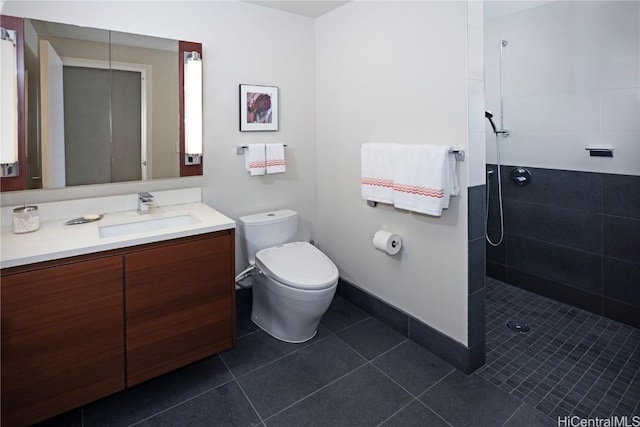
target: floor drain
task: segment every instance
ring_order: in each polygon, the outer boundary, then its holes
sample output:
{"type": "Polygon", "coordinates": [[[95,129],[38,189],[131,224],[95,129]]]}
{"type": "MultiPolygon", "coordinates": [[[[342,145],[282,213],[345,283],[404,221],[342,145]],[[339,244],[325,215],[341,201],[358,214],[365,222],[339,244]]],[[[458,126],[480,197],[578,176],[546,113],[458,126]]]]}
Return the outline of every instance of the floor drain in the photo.
{"type": "Polygon", "coordinates": [[[506,326],[510,329],[517,332],[522,333],[526,333],[530,331],[530,327],[526,324],[522,322],[513,320],[511,320],[506,322],[506,326]]]}

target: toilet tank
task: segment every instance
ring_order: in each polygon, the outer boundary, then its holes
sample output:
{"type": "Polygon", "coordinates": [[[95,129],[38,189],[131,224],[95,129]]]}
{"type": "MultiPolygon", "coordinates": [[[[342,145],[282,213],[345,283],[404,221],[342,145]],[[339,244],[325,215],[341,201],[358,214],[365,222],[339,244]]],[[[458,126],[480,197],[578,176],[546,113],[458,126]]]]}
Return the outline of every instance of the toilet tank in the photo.
{"type": "Polygon", "coordinates": [[[285,209],[249,215],[240,217],[238,221],[241,235],[243,239],[245,254],[250,264],[255,264],[255,256],[258,251],[285,243],[294,241],[297,233],[298,225],[298,216],[297,212],[289,209],[285,209]]]}

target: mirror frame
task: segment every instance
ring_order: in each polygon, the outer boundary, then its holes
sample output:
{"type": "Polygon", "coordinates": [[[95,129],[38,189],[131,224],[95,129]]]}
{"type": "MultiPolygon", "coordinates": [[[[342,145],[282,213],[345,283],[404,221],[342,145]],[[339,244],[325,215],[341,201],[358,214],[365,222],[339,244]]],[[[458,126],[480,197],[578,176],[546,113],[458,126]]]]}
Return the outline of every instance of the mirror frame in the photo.
{"type": "Polygon", "coordinates": [[[25,79],[24,56],[24,22],[23,18],[0,15],[0,25],[6,29],[16,31],[17,36],[16,47],[17,58],[18,104],[18,175],[13,177],[2,177],[0,180],[0,192],[22,190],[26,189],[26,183],[27,183],[25,170],[26,164],[26,136],[25,107],[25,79]]]}
{"type": "MultiPolygon", "coordinates": [[[[0,177],[0,192],[26,190],[27,184],[25,169],[26,163],[25,81],[24,54],[24,18],[0,15],[0,23],[3,28],[16,31],[17,36],[18,98],[18,175],[14,177],[0,177]]],[[[178,53],[179,97],[179,133],[180,137],[179,146],[179,177],[183,177],[203,175],[204,155],[199,164],[191,165],[185,163],[185,135],[184,112],[184,58],[185,52],[197,51],[202,58],[202,44],[195,42],[178,41],[179,49],[178,53]]]]}

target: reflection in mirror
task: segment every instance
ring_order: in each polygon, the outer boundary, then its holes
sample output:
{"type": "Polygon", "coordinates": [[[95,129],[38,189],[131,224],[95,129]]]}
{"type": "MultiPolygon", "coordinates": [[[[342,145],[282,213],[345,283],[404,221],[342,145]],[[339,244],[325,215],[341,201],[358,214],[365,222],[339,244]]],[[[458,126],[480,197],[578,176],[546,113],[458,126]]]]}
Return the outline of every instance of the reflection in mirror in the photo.
{"type": "Polygon", "coordinates": [[[27,188],[59,188],[68,186],[176,177],[180,176],[179,139],[179,112],[178,41],[26,19],[25,20],[25,61],[28,75],[27,140],[27,188]]]}

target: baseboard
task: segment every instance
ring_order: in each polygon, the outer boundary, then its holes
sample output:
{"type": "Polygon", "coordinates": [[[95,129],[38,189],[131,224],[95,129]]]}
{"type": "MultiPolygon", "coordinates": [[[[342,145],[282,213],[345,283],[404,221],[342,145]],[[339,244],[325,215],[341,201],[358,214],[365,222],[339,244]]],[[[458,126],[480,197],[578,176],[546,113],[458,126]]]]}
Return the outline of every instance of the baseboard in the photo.
{"type": "Polygon", "coordinates": [[[485,363],[485,340],[481,340],[478,344],[470,348],[453,339],[363,290],[340,277],[338,291],[340,296],[367,312],[392,328],[428,350],[466,374],[470,374],[485,363]]]}
{"type": "MultiPolygon", "coordinates": [[[[347,300],[373,316],[390,327],[436,355],[468,375],[483,365],[485,361],[485,339],[480,340],[477,344],[470,348],[464,345],[420,321],[341,278],[340,277],[337,289],[337,295],[347,300]]],[[[236,290],[236,304],[238,313],[250,311],[252,302],[252,290],[250,288],[236,290]]]]}

